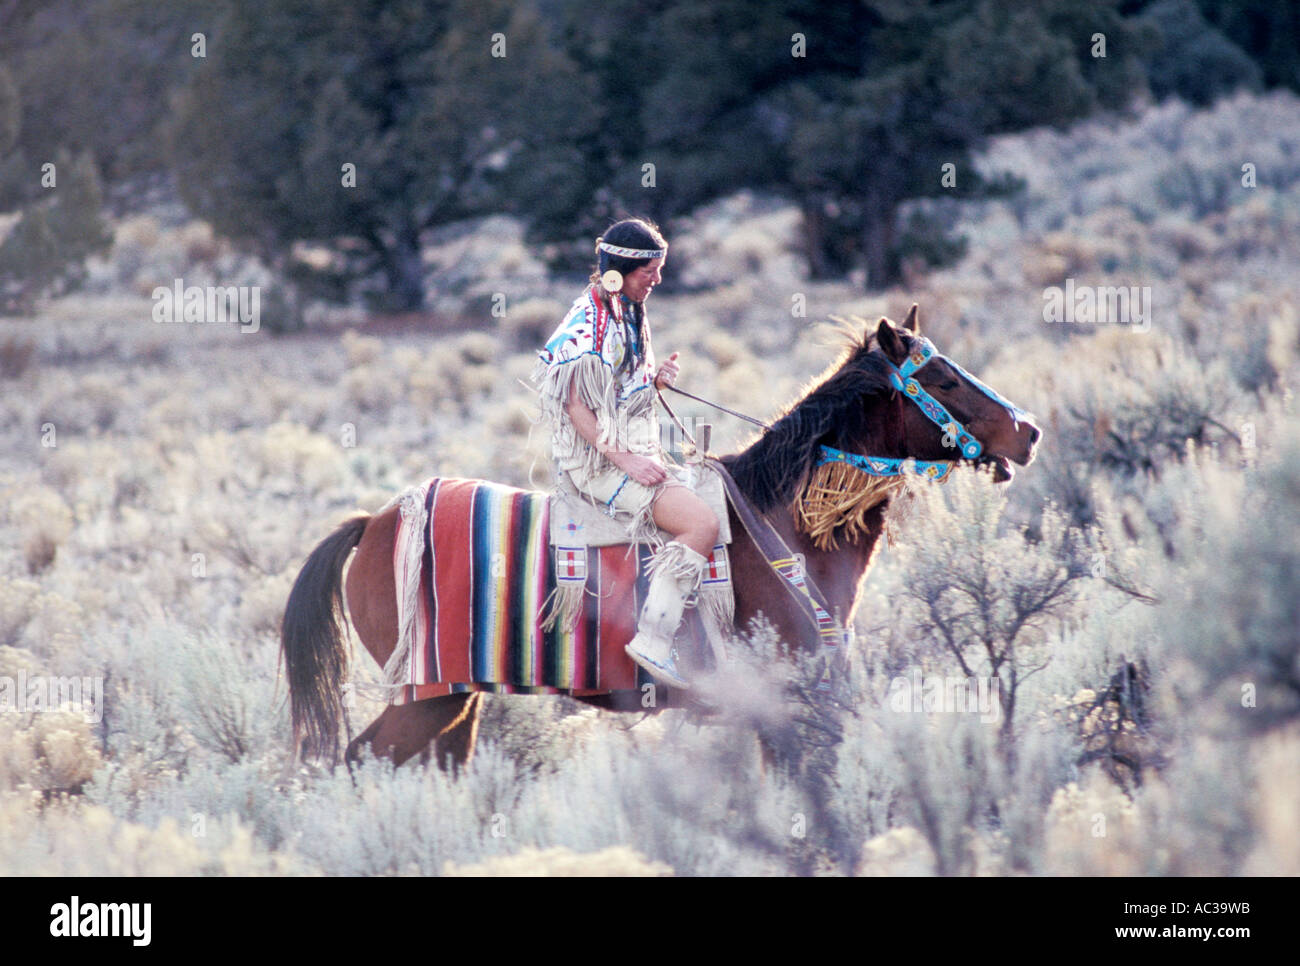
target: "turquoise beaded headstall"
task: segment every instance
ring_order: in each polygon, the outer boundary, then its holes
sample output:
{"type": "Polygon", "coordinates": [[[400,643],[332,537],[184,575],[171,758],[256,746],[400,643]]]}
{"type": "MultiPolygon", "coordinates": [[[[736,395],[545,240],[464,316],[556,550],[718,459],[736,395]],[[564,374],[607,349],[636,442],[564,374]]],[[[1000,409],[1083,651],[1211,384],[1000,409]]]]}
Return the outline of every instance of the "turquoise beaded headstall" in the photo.
{"type": "MultiPolygon", "coordinates": [[[[924,415],[943,431],[943,445],[957,448],[966,460],[977,460],[983,451],[983,445],[931,395],[912,376],[933,358],[940,358],[987,396],[1007,409],[1016,424],[1032,420],[1027,413],[946,357],[939,354],[928,338],[920,337],[916,346],[901,366],[891,364],[890,384],[919,406],[924,415]]],[[[882,477],[901,476],[909,472],[937,482],[945,481],[957,460],[928,461],[909,458],[872,457],[849,453],[824,445],[820,447],[822,454],[815,467],[841,461],[871,476],[882,477]]]]}

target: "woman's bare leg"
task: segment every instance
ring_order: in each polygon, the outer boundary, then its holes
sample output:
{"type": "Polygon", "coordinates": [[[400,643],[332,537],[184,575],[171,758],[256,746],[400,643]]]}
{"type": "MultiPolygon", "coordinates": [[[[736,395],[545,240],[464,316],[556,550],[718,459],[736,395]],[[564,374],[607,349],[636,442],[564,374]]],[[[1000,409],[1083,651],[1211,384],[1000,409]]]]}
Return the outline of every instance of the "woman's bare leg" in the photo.
{"type": "Polygon", "coordinates": [[[668,486],[663,489],[654,503],[652,512],[655,524],[672,534],[675,539],[706,558],[710,555],[716,543],[719,530],[719,523],[713,510],[694,493],[684,486],[668,486]]]}

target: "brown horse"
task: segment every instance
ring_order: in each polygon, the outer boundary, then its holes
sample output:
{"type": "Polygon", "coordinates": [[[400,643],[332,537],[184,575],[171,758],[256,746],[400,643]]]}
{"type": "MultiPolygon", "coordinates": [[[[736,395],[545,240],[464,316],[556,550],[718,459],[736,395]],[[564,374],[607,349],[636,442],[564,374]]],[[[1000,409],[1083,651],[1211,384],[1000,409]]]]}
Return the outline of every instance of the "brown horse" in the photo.
{"type": "MultiPolygon", "coordinates": [[[[953,459],[953,440],[891,383],[891,376],[920,345],[915,304],[901,329],[882,317],[876,330],[853,338],[839,359],[747,449],[721,460],[753,507],[766,517],[790,549],[804,556],[806,572],[835,611],[851,622],[861,583],[875,555],[890,497],[843,502],[848,511],[812,536],[807,530],[806,502],[822,445],[871,456],[940,461],[953,459]]],[[[362,515],[346,521],[311,552],[291,591],[282,626],[282,654],[286,665],[296,749],[337,758],[348,650],[344,638],[344,601],[360,641],[382,668],[397,644],[398,620],[393,561],[399,511],[395,508],[374,516],[362,515]],[[345,564],[355,546],[356,556],[343,580],[345,564]]],[[[468,692],[390,706],[347,746],[347,761],[353,762],[363,746],[399,764],[419,754],[424,762],[432,751],[441,766],[464,764],[472,754],[478,727],[481,694],[468,692]]],[[[1029,464],[1041,431],[984,391],[939,355],[918,369],[915,380],[983,445],[976,462],[993,466],[995,482],[1012,477],[1010,462],[1029,464]]],[[[810,649],[819,643],[775,574],[730,508],[736,628],[744,630],[761,611],[784,641],[810,649]]],[[[580,700],[614,710],[640,710],[640,701],[623,702],[617,694],[580,700]]]]}

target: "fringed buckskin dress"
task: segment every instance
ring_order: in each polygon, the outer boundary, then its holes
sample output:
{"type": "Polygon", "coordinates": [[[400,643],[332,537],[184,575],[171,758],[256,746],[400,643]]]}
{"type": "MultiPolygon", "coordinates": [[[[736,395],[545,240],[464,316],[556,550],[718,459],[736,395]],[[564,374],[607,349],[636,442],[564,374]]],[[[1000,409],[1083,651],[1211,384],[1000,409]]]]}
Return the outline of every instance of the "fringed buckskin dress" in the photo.
{"type": "Polygon", "coordinates": [[[614,517],[627,523],[629,540],[661,544],[651,513],[655,497],[665,486],[684,485],[680,469],[668,461],[659,444],[659,423],[655,406],[654,361],[644,307],[621,294],[607,296],[592,284],[574,303],[541,352],[532,380],[539,387],[541,412],[551,425],[552,453],[558,473],[566,474],[578,491],[614,517]],[[600,444],[618,451],[627,451],[659,461],[670,474],[668,479],[652,488],[636,482],[578,434],[566,410],[570,392],[575,385],[578,399],[592,409],[598,421],[600,444]]]}

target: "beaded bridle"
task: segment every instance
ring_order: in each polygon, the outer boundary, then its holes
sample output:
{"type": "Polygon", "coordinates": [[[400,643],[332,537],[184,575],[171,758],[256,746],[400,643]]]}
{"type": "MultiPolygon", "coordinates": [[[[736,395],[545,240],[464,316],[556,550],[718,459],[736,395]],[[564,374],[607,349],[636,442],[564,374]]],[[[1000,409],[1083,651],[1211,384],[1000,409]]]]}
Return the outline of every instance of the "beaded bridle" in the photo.
{"type": "MultiPolygon", "coordinates": [[[[941,359],[988,397],[1007,409],[1018,430],[1020,422],[1031,422],[1032,417],[950,359],[939,354],[928,338],[918,336],[918,342],[900,367],[888,360],[890,384],[918,406],[924,415],[944,432],[943,445],[958,449],[964,459],[977,460],[983,452],[983,444],[914,378],[914,374],[933,358],[941,359]]],[[[814,467],[841,462],[874,477],[896,477],[911,473],[936,482],[944,482],[958,460],[921,460],[909,457],[900,458],[859,455],[822,445],[820,458],[814,467]]]]}
{"type": "MultiPolygon", "coordinates": [[[[717,464],[733,503],[768,564],[780,576],[808,615],[820,638],[824,659],[817,686],[819,692],[830,689],[830,673],[840,642],[849,640],[851,633],[831,611],[823,594],[805,570],[802,559],[793,554],[763,515],[753,513],[722,465],[717,464]]],[[[914,374],[933,358],[940,358],[988,397],[1006,409],[1019,430],[1019,423],[1033,421],[1030,415],[946,357],[939,354],[929,339],[917,336],[917,343],[901,366],[896,366],[887,358],[890,385],[917,404],[925,415],[943,431],[943,445],[958,448],[963,458],[975,461],[983,452],[983,444],[914,378],[914,374]]],[[[945,482],[957,460],[930,461],[905,458],[864,456],[821,445],[821,456],[814,468],[840,462],[874,477],[900,477],[910,472],[932,481],[945,482]]],[[[771,431],[771,425],[670,385],[670,390],[736,416],[771,431]]],[[[660,395],[660,400],[681,431],[695,445],[693,439],[660,395]]]]}

